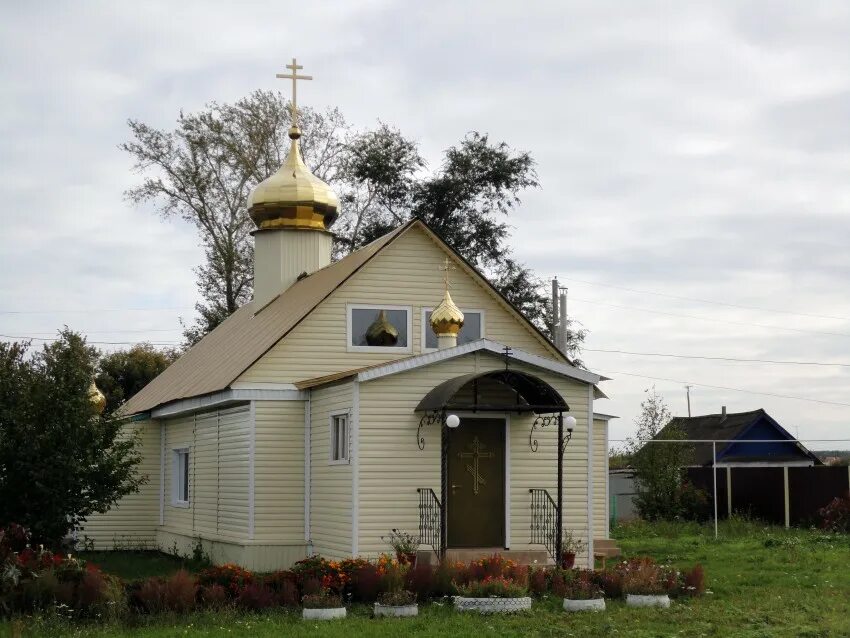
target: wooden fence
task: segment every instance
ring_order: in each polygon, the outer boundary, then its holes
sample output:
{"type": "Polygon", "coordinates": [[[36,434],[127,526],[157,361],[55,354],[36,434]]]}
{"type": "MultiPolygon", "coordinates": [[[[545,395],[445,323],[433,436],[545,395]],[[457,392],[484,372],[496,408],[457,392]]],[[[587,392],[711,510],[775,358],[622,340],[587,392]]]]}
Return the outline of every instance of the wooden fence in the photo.
{"type": "MultiPolygon", "coordinates": [[[[774,467],[722,467],[716,467],[717,477],[717,510],[719,518],[726,518],[733,513],[746,515],[776,524],[805,526],[818,523],[817,512],[835,497],[846,495],[850,489],[850,466],[774,467]]],[[[713,507],[712,467],[702,468],[688,468],[687,474],[690,481],[697,487],[708,492],[711,507],[713,507]]]]}

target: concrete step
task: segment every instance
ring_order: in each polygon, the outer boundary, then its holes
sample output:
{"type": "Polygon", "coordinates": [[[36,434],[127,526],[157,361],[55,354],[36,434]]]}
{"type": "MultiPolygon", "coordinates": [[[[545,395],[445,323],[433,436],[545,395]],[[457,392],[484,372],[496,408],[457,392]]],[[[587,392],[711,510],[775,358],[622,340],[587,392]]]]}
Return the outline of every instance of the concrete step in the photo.
{"type": "MultiPolygon", "coordinates": [[[[467,563],[498,554],[505,559],[511,560],[520,565],[552,566],[554,563],[546,550],[506,550],[502,548],[451,548],[446,551],[446,559],[452,562],[458,562],[467,563]]],[[[420,550],[417,554],[417,563],[435,565],[439,560],[435,552],[427,550],[420,550]]]]}

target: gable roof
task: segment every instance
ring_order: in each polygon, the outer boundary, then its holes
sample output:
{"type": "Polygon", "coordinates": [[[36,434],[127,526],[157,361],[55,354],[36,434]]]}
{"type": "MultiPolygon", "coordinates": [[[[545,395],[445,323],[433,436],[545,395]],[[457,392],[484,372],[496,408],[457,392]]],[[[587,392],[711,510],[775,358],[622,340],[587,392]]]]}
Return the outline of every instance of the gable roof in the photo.
{"type": "MultiPolygon", "coordinates": [[[[741,439],[753,426],[762,421],[773,427],[777,435],[771,438],[787,440],[796,446],[798,453],[789,452],[779,455],[771,454],[769,460],[775,461],[799,459],[806,456],[819,463],[819,459],[801,444],[763,409],[748,412],[706,415],[691,417],[675,417],[655,438],[663,438],[665,430],[672,426],[677,426],[684,432],[688,440],[704,441],[709,440],[719,440],[728,442],[717,443],[717,459],[735,445],[734,440],[741,439]]],[[[712,443],[695,443],[694,448],[694,465],[711,465],[713,460],[712,443]]],[[[735,458],[741,460],[759,460],[756,456],[740,457],[736,454],[735,458]]]]}
{"type": "MultiPolygon", "coordinates": [[[[487,352],[503,359],[505,345],[485,338],[450,348],[357,368],[345,371],[302,380],[294,384],[297,389],[304,390],[355,377],[360,383],[403,372],[412,370],[479,351],[487,352]]],[[[607,378],[580,368],[517,349],[512,349],[510,359],[593,385],[607,378]]]]}
{"type": "Polygon", "coordinates": [[[120,415],[125,416],[147,411],[172,401],[213,393],[227,388],[246,370],[292,330],[323,301],[385,248],[412,227],[417,226],[458,260],[521,321],[545,343],[560,360],[569,363],[568,359],[558,351],[547,337],[514,306],[473,266],[447,244],[421,220],[413,219],[344,258],[299,280],[263,307],[256,309],[253,301],[246,303],[190,349],[120,408],[120,415]]]}

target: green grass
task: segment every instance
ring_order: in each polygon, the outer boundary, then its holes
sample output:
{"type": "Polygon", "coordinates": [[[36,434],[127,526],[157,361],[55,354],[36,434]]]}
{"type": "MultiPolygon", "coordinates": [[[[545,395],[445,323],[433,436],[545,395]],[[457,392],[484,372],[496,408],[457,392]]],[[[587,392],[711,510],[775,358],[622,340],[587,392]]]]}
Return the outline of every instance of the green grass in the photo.
{"type": "MultiPolygon", "coordinates": [[[[46,616],[18,621],[22,636],[128,636],[155,637],[178,636],[409,636],[603,636],[607,637],[704,636],[755,638],[779,636],[850,636],[850,536],[829,535],[815,531],[768,528],[745,520],[722,523],[720,540],[713,539],[713,528],[689,524],[637,524],[620,528],[614,533],[627,556],[647,554],[675,566],[689,566],[700,561],[706,569],[709,593],[701,599],[675,601],[671,610],[629,609],[620,601],[609,601],[606,613],[586,615],[564,614],[555,598],[535,602],[531,614],[499,617],[458,614],[448,605],[433,604],[422,607],[417,619],[371,619],[367,607],[354,607],[345,621],[305,623],[296,612],[277,611],[261,615],[244,615],[232,611],[185,616],[145,617],[136,619],[135,624],[120,626],[77,626],[46,616]]],[[[123,565],[124,573],[141,574],[143,567],[123,565]]],[[[160,561],[159,574],[177,567],[160,561]]],[[[8,624],[0,627],[12,634],[12,627],[8,624]]],[[[100,564],[108,570],[105,559],[100,564]]]]}

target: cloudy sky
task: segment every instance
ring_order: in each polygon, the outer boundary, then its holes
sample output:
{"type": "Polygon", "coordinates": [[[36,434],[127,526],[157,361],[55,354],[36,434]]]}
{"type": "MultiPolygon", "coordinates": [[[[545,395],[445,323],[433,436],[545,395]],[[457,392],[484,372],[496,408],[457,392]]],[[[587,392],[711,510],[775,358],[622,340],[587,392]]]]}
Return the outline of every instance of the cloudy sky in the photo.
{"type": "MultiPolygon", "coordinates": [[[[382,119],[417,140],[433,167],[439,164],[440,152],[471,130],[484,131],[536,157],[542,188],[526,194],[513,222],[515,251],[542,276],[559,275],[570,292],[569,312],[590,330],[585,358],[590,367],[611,377],[599,409],[621,416],[611,431],[614,440],[630,433],[646,388],[654,384],[676,414],[686,414],[684,383],[691,382],[694,413],[764,408],[802,439],[850,439],[850,5],[846,2],[616,2],[337,2],[25,3],[1,0],[0,54],[0,334],[50,337],[63,323],[88,333],[92,341],[180,341],[179,315],[190,320],[196,296],[192,268],[202,259],[193,229],[124,202],[122,192],[139,180],[117,145],[127,138],[127,117],[170,128],[181,108],[191,112],[210,100],[232,101],[258,88],[279,88],[274,75],[295,54],[315,80],[298,93],[304,103],[315,107],[338,106],[353,124],[367,128],[382,119]],[[837,364],[794,365],[650,356],[646,353],[837,364]]],[[[813,448],[850,447],[846,444],[812,443],[813,448]]]]}

